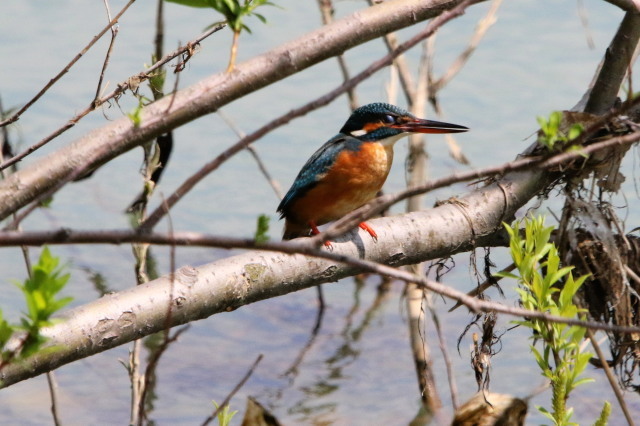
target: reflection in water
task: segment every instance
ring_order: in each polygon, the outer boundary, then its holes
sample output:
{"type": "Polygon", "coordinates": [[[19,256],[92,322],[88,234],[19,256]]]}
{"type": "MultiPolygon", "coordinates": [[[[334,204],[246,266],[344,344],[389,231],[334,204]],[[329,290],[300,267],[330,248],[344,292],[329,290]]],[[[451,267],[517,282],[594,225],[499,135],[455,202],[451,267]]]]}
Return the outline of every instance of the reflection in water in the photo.
{"type": "Polygon", "coordinates": [[[87,279],[93,286],[96,291],[99,295],[101,297],[114,291],[109,288],[106,277],[102,273],[87,266],[81,268],[82,272],[86,273],[87,279]]]}
{"type": "Polygon", "coordinates": [[[343,380],[353,380],[345,370],[359,358],[361,351],[359,344],[375,318],[389,297],[389,281],[383,278],[380,283],[375,297],[368,308],[363,312],[360,322],[356,324],[356,318],[361,309],[361,293],[365,286],[366,276],[358,276],[353,279],[354,285],[351,305],[344,318],[344,325],[339,333],[331,333],[329,341],[324,342],[325,347],[334,342],[338,345],[322,360],[322,367],[318,367],[317,363],[312,361],[308,362],[306,368],[301,368],[302,362],[312,351],[314,344],[318,341],[324,309],[319,309],[315,325],[305,345],[299,352],[291,366],[282,374],[288,378],[286,385],[279,389],[270,391],[273,400],[271,405],[275,405],[276,401],[283,399],[286,389],[293,388],[299,375],[306,373],[313,369],[314,379],[304,381],[310,384],[296,388],[303,396],[291,404],[287,403],[289,414],[301,417],[297,420],[314,424],[324,424],[331,421],[329,416],[336,411],[339,401],[328,401],[326,397],[333,395],[338,391],[343,380]]]}
{"type": "Polygon", "coordinates": [[[319,307],[318,308],[315,324],[309,337],[306,344],[299,353],[292,365],[282,375],[290,378],[290,384],[292,385],[294,380],[297,375],[299,365],[313,345],[317,337],[321,327],[325,309],[325,303],[321,285],[317,285],[319,307]]]}

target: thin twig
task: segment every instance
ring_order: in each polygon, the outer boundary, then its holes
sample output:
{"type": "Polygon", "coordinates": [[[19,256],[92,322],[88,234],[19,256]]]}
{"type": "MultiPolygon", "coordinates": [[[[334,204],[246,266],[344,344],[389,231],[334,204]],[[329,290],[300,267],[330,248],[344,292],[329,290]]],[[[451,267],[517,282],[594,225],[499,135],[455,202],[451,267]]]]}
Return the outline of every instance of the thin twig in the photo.
{"type": "Polygon", "coordinates": [[[156,31],[154,40],[155,52],[154,56],[154,60],[157,60],[163,56],[164,36],[164,0],[158,0],[157,4],[156,17],[156,31]]]}
{"type": "Polygon", "coordinates": [[[133,347],[129,354],[129,358],[127,368],[131,385],[130,414],[130,425],[137,425],[142,417],[140,410],[144,382],[140,374],[140,355],[141,339],[136,339],[133,343],[133,347]]]}
{"type": "Polygon", "coordinates": [[[496,14],[503,0],[493,0],[487,13],[478,23],[472,36],[466,48],[459,55],[448,68],[446,72],[437,80],[433,83],[432,92],[436,93],[449,83],[455,75],[457,75],[476,49],[482,39],[488,30],[496,21],[496,14]]]}
{"type": "MultiPolygon", "coordinates": [[[[403,55],[398,55],[394,60],[394,65],[398,73],[398,76],[409,105],[413,105],[418,92],[416,90],[406,59],[403,55]]],[[[389,33],[384,35],[383,39],[387,47],[388,51],[392,52],[398,47],[398,39],[395,33],[389,33]]],[[[370,6],[374,5],[373,0],[367,0],[370,6]]]]}
{"type": "MultiPolygon", "coordinates": [[[[97,85],[96,92],[93,102],[95,106],[95,104],[99,98],[100,94],[102,90],[102,84],[104,77],[112,52],[119,29],[117,25],[113,25],[111,28],[112,35],[103,64],[97,85]]],[[[108,0],[104,0],[104,2],[109,22],[111,22],[111,13],[109,5],[108,0]]]]}
{"type": "Polygon", "coordinates": [[[633,418],[629,412],[628,408],[621,391],[618,385],[618,381],[611,369],[593,333],[590,329],[587,329],[586,333],[597,355],[600,360],[606,376],[614,393],[622,411],[627,421],[629,426],[633,426],[634,424],[633,418]]]}
{"type": "Polygon", "coordinates": [[[110,93],[97,100],[92,101],[89,106],[82,111],[78,113],[65,124],[38,142],[32,145],[20,153],[0,164],[0,171],[16,163],[48,143],[72,127],[83,118],[99,106],[110,101],[110,100],[119,98],[127,90],[135,90],[141,82],[145,81],[158,69],[178,56],[186,54],[189,59],[195,52],[194,46],[196,46],[203,40],[226,26],[226,24],[220,24],[208,30],[189,43],[166,55],[148,68],[122,82],[110,93]]]}
{"type": "MultiPolygon", "coordinates": [[[[177,339],[183,332],[187,330],[188,326],[177,331],[172,338],[170,334],[170,327],[173,310],[173,296],[175,284],[175,276],[171,274],[169,294],[165,319],[164,338],[161,344],[151,351],[142,380],[141,390],[137,404],[136,411],[138,415],[135,423],[141,426],[148,417],[146,406],[147,395],[155,384],[156,370],[162,355],[173,341],[177,339]]],[[[173,142],[172,133],[157,138],[155,147],[145,150],[145,181],[141,194],[131,206],[131,210],[138,211],[140,220],[144,219],[149,198],[152,194],[172,151],[173,142]],[[159,155],[151,155],[151,149],[160,150],[159,155]]],[[[164,0],[158,0],[156,12],[156,34],[154,40],[154,60],[163,57],[164,25],[164,0]]],[[[147,262],[149,254],[149,245],[144,245],[141,250],[134,250],[137,256],[142,257],[137,262],[144,270],[139,270],[137,275],[148,280],[147,267],[147,262]]],[[[164,96],[164,88],[151,84],[152,95],[156,101],[164,96]]],[[[175,271],[175,245],[170,245],[170,270],[175,271]]],[[[173,236],[173,222],[169,216],[169,235],[173,236]]],[[[178,72],[175,79],[174,93],[176,93],[180,75],[178,72]]],[[[164,72],[161,64],[157,69],[160,73],[164,72]]],[[[187,51],[190,58],[192,50],[190,47],[187,51]]]]}
{"type": "MultiPolygon", "coordinates": [[[[332,3],[332,0],[317,0],[320,8],[323,24],[327,25],[333,22],[334,10],[332,3]]],[[[343,54],[336,56],[343,79],[343,81],[348,81],[350,78],[350,74],[343,54]]],[[[349,100],[349,105],[351,110],[355,110],[359,105],[359,103],[354,88],[349,88],[346,93],[349,100]]]]}
{"type": "MultiPolygon", "coordinates": [[[[47,372],[46,376],[48,385],[51,403],[50,407],[54,425],[57,426],[61,425],[61,424],[58,412],[58,389],[54,372],[47,372]]],[[[20,246],[27,273],[30,279],[32,278],[32,267],[29,255],[29,248],[24,245],[20,246]]],[[[1,142],[8,144],[10,143],[7,129],[5,126],[2,130],[3,136],[1,142]]],[[[0,143],[0,163],[3,157],[2,143],[0,143]]],[[[0,170],[0,175],[4,180],[6,177],[6,173],[4,170],[0,170]]],[[[3,117],[3,109],[0,101],[0,117],[3,117]]],[[[19,347],[26,342],[27,335],[19,347]]],[[[16,227],[17,232],[21,230],[19,227],[16,227]]],[[[16,353],[18,353],[19,349],[16,349],[16,353]]],[[[13,217],[17,216],[14,212],[13,217]]]]}
{"type": "Polygon", "coordinates": [[[595,48],[595,44],[593,39],[592,32],[589,25],[587,12],[583,0],[578,0],[577,6],[578,12],[582,26],[585,32],[585,35],[588,47],[593,50],[595,48]]]}
{"type": "Polygon", "coordinates": [[[99,39],[117,23],[120,18],[126,11],[136,0],[130,0],[121,10],[84,48],[52,79],[35,96],[20,109],[8,118],[0,122],[0,127],[17,121],[22,114],[41,97],[45,94],[47,90],[53,86],[63,75],[67,73],[70,69],[99,39]]]}
{"type": "MultiPolygon", "coordinates": [[[[290,376],[291,380],[289,381],[293,381],[293,377],[297,374],[298,368],[306,355],[312,347],[317,338],[322,325],[325,310],[324,307],[324,301],[319,306],[316,315],[316,319],[313,327],[305,345],[298,353],[292,364],[288,367],[282,375],[285,376],[290,376]]],[[[318,300],[320,300],[320,290],[319,292],[318,300]]],[[[320,285],[315,288],[321,289],[320,285]]]]}
{"type": "Polygon", "coordinates": [[[59,426],[62,424],[59,417],[57,405],[58,397],[57,383],[55,377],[55,373],[51,371],[46,374],[49,391],[50,396],[51,400],[51,411],[53,422],[55,426],[59,426]]]}
{"type": "MultiPolygon", "coordinates": [[[[495,283],[503,278],[499,276],[496,277],[492,277],[486,280],[466,294],[472,297],[476,297],[479,295],[483,294],[485,290],[497,284],[495,283]]],[[[515,268],[515,264],[511,263],[510,265],[500,271],[500,273],[505,273],[512,272],[515,268]]],[[[448,310],[448,312],[451,312],[458,308],[462,304],[456,303],[453,307],[448,310]]]]}
{"type": "MultiPolygon", "coordinates": [[[[273,190],[279,200],[282,200],[283,195],[281,187],[277,181],[271,175],[263,161],[261,159],[256,150],[250,144],[246,148],[255,160],[261,172],[273,190]]],[[[236,124],[226,113],[218,109],[217,113],[234,132],[240,139],[246,137],[246,133],[236,125],[236,124]]]]}
{"type": "Polygon", "coordinates": [[[142,426],[146,417],[144,406],[148,390],[147,388],[150,382],[149,378],[156,369],[160,358],[168,348],[171,343],[177,341],[181,334],[187,331],[191,327],[187,325],[177,330],[171,335],[167,334],[165,339],[159,347],[152,352],[145,370],[143,385],[139,401],[139,415],[137,425],[142,426]]]}
{"type": "MultiPolygon", "coordinates": [[[[586,321],[546,314],[515,307],[506,306],[499,303],[475,299],[453,288],[411,273],[371,261],[351,257],[317,248],[311,238],[301,241],[271,242],[256,244],[254,239],[243,239],[227,237],[220,237],[188,232],[176,232],[172,235],[153,233],[143,233],[127,230],[117,232],[121,239],[114,240],[112,231],[107,239],[97,239],[101,234],[104,238],[105,233],[97,232],[92,232],[85,234],[77,233],[83,243],[129,243],[134,241],[162,245],[176,245],[233,248],[249,248],[268,251],[275,251],[291,254],[302,254],[348,264],[366,272],[375,273],[406,282],[415,282],[427,289],[462,303],[473,312],[496,312],[518,317],[528,317],[548,321],[580,326],[598,330],[613,331],[621,333],[640,333],[640,327],[628,326],[619,326],[593,321],[586,321]]],[[[66,230],[61,230],[60,235],[66,235],[66,230]]]]}
{"type": "Polygon", "coordinates": [[[428,308],[431,313],[432,318],[438,339],[440,350],[443,356],[443,360],[445,364],[446,372],[450,390],[451,401],[454,413],[459,406],[457,388],[454,371],[453,364],[447,348],[445,336],[441,326],[437,312],[429,299],[428,304],[428,308]]]}
{"type": "MultiPolygon", "coordinates": [[[[435,381],[430,349],[424,336],[425,330],[420,327],[424,313],[423,306],[423,298],[429,297],[421,287],[413,283],[406,283],[405,290],[405,304],[409,318],[408,325],[411,348],[417,375],[421,398],[425,408],[431,415],[435,415],[442,406],[435,381]]],[[[418,79],[418,87],[415,87],[412,76],[404,56],[400,55],[395,59],[393,67],[396,71],[412,113],[416,115],[423,115],[426,102],[426,92],[424,85],[426,81],[418,79]]],[[[407,186],[412,187],[418,185],[426,180],[427,158],[424,148],[424,135],[411,135],[409,141],[409,151],[405,162],[407,171],[407,186]]],[[[421,207],[422,196],[418,195],[407,199],[406,212],[418,211],[421,207]]],[[[397,46],[398,42],[395,33],[388,33],[384,38],[389,51],[393,51],[397,46]]],[[[407,269],[416,274],[421,271],[421,265],[409,265],[407,269]]]]}
{"type": "Polygon", "coordinates": [[[209,417],[208,416],[202,424],[202,426],[205,426],[212,422],[216,417],[220,411],[224,409],[224,407],[228,405],[230,400],[245,383],[250,377],[260,361],[261,361],[264,355],[260,354],[242,379],[227,396],[224,400],[209,417]]]}

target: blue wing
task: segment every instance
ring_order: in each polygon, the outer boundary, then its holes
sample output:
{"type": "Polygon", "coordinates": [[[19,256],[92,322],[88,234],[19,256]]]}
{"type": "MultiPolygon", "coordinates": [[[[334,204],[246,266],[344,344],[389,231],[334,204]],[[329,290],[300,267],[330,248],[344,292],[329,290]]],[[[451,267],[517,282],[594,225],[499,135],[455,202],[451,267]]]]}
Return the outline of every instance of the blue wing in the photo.
{"type": "Polygon", "coordinates": [[[346,149],[354,151],[358,151],[362,145],[361,141],[353,137],[342,134],[338,134],[321,146],[309,159],[304,165],[300,171],[291,187],[282,200],[277,209],[280,214],[281,218],[285,217],[292,202],[301,197],[318,183],[321,176],[323,175],[330,169],[339,153],[346,149]]]}

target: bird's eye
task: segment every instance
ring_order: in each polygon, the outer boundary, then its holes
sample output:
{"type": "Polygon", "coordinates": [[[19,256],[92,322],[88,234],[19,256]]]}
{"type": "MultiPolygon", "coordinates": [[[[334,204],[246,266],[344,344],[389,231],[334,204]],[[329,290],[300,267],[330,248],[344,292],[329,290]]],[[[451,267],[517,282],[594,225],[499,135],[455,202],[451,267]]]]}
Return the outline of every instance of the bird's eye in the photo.
{"type": "Polygon", "coordinates": [[[388,124],[392,124],[395,123],[396,120],[394,116],[388,114],[383,117],[383,121],[388,124]]]}

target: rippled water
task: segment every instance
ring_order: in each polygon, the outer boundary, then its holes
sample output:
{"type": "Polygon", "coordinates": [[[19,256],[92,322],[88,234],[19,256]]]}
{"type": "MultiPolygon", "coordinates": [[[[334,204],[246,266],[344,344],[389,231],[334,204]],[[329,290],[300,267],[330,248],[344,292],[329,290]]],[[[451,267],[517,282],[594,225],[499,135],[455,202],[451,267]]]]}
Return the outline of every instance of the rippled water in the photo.
{"type": "MultiPolygon", "coordinates": [[[[156,403],[150,417],[160,424],[198,424],[213,410],[211,400],[222,401],[259,354],[265,354],[262,362],[231,403],[233,409],[244,411],[245,397],[252,394],[286,424],[406,424],[419,412],[419,394],[409,347],[401,283],[393,283],[389,291],[378,298],[378,278],[367,278],[362,285],[349,278],[324,287],[327,306],[318,335],[309,343],[318,308],[315,288],[260,303],[195,323],[167,353],[160,364],[156,403]]],[[[585,90],[604,49],[623,14],[604,2],[584,1],[589,23],[582,26],[575,2],[525,1],[504,3],[495,23],[467,65],[440,96],[445,119],[472,127],[472,131],[457,138],[475,168],[510,160],[531,142],[524,140],[536,130],[535,116],[573,106],[585,90]],[[595,49],[588,48],[587,37],[593,37],[595,49]]],[[[0,95],[6,109],[24,103],[95,35],[106,21],[103,3],[71,1],[49,2],[4,2],[0,7],[0,51],[4,59],[0,72],[0,95]]],[[[272,215],[272,237],[278,238],[280,226],[274,211],[278,201],[247,153],[240,153],[197,187],[171,212],[174,229],[240,236],[252,235],[258,214],[272,215]]],[[[25,229],[128,227],[128,218],[121,212],[140,190],[140,150],[134,150],[99,170],[91,180],[61,190],[51,208],[34,214],[24,225],[25,229]]],[[[66,424],[125,424],[129,419],[128,377],[117,359],[126,359],[128,347],[121,347],[59,369],[56,375],[60,386],[62,418],[66,424]]],[[[264,137],[254,146],[274,177],[286,188],[306,158],[341,126],[348,114],[347,103],[343,98],[264,137]]],[[[106,38],[87,54],[72,71],[20,120],[17,135],[23,148],[41,139],[90,103],[107,44],[106,38]]],[[[252,131],[271,119],[335,87],[342,80],[335,61],[330,60],[223,108],[244,132],[252,131]]],[[[74,247],[55,247],[54,252],[68,261],[73,277],[68,289],[78,305],[98,297],[90,278],[100,277],[111,291],[133,286],[132,254],[127,246],[74,247]]],[[[167,195],[203,163],[237,140],[234,134],[218,115],[210,115],[177,130],[174,154],[159,191],[167,195]]],[[[268,24],[249,22],[254,34],[241,37],[239,61],[256,55],[319,26],[320,19],[315,2],[277,1],[283,8],[264,8],[268,24]]],[[[115,50],[108,70],[109,89],[150,62],[155,2],[137,2],[121,22],[115,50]]],[[[505,338],[502,350],[493,360],[491,390],[525,397],[543,382],[528,351],[527,331],[514,330],[505,338]]],[[[0,424],[50,424],[46,380],[41,376],[0,391],[0,424]]],[[[468,359],[469,338],[463,339],[458,353],[455,342],[470,317],[461,310],[449,315],[442,299],[437,306],[462,401],[474,394],[475,383],[468,359]]],[[[443,72],[466,44],[477,21],[489,7],[483,3],[438,32],[436,72],[443,72]]],[[[182,88],[226,67],[230,34],[224,31],[209,38],[181,75],[179,84],[182,88]]],[[[219,16],[166,4],[166,50],[195,37],[219,16]]],[[[19,250],[0,249],[0,269],[4,286],[1,308],[7,317],[17,317],[22,298],[8,280],[25,276],[19,250]]],[[[584,387],[572,399],[579,422],[590,422],[596,414],[603,394],[614,401],[600,372],[588,371],[598,382],[584,387]]],[[[133,108],[133,101],[124,98],[121,103],[91,116],[34,156],[43,155],[133,108]]],[[[443,139],[435,136],[428,141],[431,176],[441,176],[461,168],[447,154],[443,139]]],[[[345,54],[352,72],[356,73],[385,52],[384,44],[375,40],[345,54]]],[[[427,321],[426,339],[434,353],[436,378],[447,416],[450,406],[445,372],[431,320],[427,321]]],[[[178,248],[177,265],[198,265],[232,254],[221,250],[178,248]]],[[[387,70],[358,87],[360,103],[386,100],[387,70]]],[[[444,278],[447,283],[465,292],[475,285],[466,256],[456,256],[456,269],[444,278]]],[[[407,149],[402,142],[396,148],[396,162],[385,190],[392,192],[404,186],[403,159],[407,149]]],[[[638,198],[629,172],[627,221],[634,223],[638,198]]],[[[161,274],[169,271],[169,249],[153,249],[161,274]]],[[[336,14],[342,16],[365,5],[357,1],[336,1],[336,14]]],[[[425,205],[468,190],[461,185],[427,197],[425,205]]],[[[501,266],[507,265],[503,253],[495,249],[494,260],[501,266]]],[[[627,395],[633,411],[640,413],[637,396],[627,395]]],[[[402,40],[421,28],[422,24],[399,33],[402,40]]],[[[533,400],[548,407],[548,391],[533,400]]],[[[614,402],[613,425],[623,421],[614,402]]],[[[413,51],[408,58],[415,65],[420,54],[413,51]]],[[[110,2],[114,14],[124,2],[110,2]]],[[[544,421],[532,410],[531,423],[544,421]]]]}

